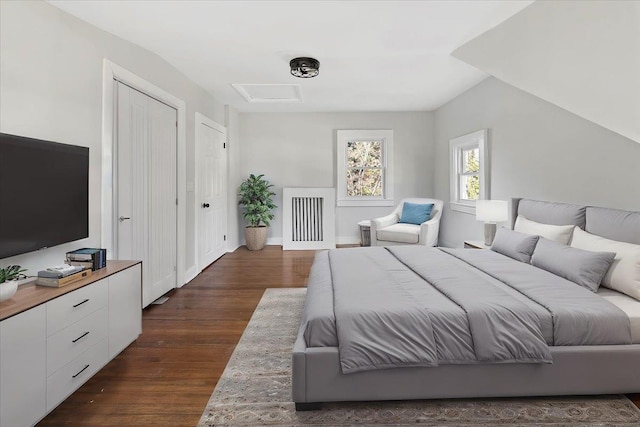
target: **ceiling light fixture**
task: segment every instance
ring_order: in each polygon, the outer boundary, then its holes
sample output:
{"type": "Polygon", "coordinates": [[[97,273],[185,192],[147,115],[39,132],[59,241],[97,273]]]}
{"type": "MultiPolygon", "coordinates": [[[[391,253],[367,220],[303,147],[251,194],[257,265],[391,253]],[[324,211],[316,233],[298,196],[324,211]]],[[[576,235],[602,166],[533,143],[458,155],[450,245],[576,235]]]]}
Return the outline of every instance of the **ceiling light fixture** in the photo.
{"type": "Polygon", "coordinates": [[[300,57],[290,60],[291,75],[301,78],[311,78],[317,76],[319,73],[319,68],[320,64],[318,60],[308,57],[300,57]]]}

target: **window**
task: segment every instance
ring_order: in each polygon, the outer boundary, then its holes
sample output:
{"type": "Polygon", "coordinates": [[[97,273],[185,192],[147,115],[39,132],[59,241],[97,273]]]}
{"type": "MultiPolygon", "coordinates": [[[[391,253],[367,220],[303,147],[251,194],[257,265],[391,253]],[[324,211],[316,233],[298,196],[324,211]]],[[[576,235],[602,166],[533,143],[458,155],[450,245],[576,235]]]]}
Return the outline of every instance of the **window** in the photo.
{"type": "Polygon", "coordinates": [[[450,181],[451,195],[450,206],[452,210],[475,214],[475,201],[481,199],[489,199],[487,135],[488,130],[484,129],[450,140],[450,166],[451,176],[450,181]]]}
{"type": "Polygon", "coordinates": [[[338,130],[337,138],[337,206],[393,206],[393,130],[338,130]]]}
{"type": "Polygon", "coordinates": [[[383,172],[383,141],[358,140],[356,141],[348,141],[346,149],[347,171],[347,197],[360,196],[382,196],[384,179],[383,172]]]}

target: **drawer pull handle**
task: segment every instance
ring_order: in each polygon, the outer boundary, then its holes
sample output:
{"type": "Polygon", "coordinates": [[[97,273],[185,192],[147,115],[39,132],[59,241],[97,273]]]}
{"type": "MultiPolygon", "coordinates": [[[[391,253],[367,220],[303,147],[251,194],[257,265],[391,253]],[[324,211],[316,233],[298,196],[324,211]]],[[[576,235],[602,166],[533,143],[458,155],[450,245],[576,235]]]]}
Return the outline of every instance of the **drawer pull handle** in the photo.
{"type": "Polygon", "coordinates": [[[86,336],[91,332],[87,331],[77,338],[71,341],[74,343],[75,343],[81,339],[86,336]]]}
{"type": "Polygon", "coordinates": [[[85,368],[82,368],[79,372],[72,376],[72,378],[76,378],[78,376],[88,368],[89,368],[90,365],[88,364],[83,367],[85,368]]]}
{"type": "Polygon", "coordinates": [[[74,305],[73,304],[73,308],[75,308],[89,301],[89,299],[85,299],[85,300],[81,302],[74,305]]]}

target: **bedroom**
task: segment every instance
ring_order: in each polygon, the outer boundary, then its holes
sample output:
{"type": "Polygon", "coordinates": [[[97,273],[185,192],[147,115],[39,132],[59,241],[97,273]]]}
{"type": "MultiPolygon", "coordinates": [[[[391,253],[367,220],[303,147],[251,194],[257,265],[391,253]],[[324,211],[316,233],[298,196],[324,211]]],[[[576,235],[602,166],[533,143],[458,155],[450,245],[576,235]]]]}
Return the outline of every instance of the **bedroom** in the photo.
{"type": "MultiPolygon", "coordinates": [[[[538,51],[536,24],[553,5],[526,3],[512,10],[533,13],[530,47],[502,46],[492,39],[468,51],[463,58],[483,80],[464,88],[440,106],[400,110],[291,112],[269,105],[271,112],[246,111],[226,105],[187,77],[179,64],[170,64],[155,53],[97,28],[45,2],[1,2],[0,128],[2,132],[91,147],[90,177],[93,193],[100,194],[102,122],[102,58],[107,58],[187,102],[187,180],[193,180],[194,114],[199,111],[227,128],[229,141],[228,216],[227,248],[231,251],[242,244],[242,222],[235,204],[235,189],[249,172],[263,173],[277,186],[277,206],[282,186],[332,186],[335,178],[332,131],[343,129],[394,129],[396,141],[396,199],[412,196],[432,197],[449,202],[449,139],[484,128],[490,129],[491,157],[491,197],[500,200],[516,196],[639,211],[640,190],[637,171],[640,149],[637,126],[638,98],[637,63],[633,63],[633,46],[615,40],[637,41],[620,25],[608,25],[620,19],[615,8],[606,9],[610,14],[600,27],[587,19],[603,15],[583,5],[575,6],[585,16],[562,23],[569,28],[582,28],[589,22],[589,37],[575,49],[575,58],[560,46],[550,52],[558,65],[557,79],[532,80],[531,75],[517,75],[505,66],[503,76],[495,70],[502,48],[515,63],[528,60],[517,55],[530,52],[532,62],[544,59],[538,51]],[[589,94],[580,98],[561,89],[569,83],[575,83],[575,92],[589,94]],[[595,57],[600,67],[590,62],[595,57]]],[[[464,240],[482,238],[482,227],[472,215],[446,210],[442,219],[440,237],[442,246],[460,247],[464,240]]],[[[386,214],[391,208],[337,208],[337,243],[356,243],[358,236],[357,221],[386,214]]],[[[32,271],[59,263],[65,252],[80,246],[68,244],[41,252],[1,261],[24,264],[32,271]]],[[[101,246],[101,202],[93,198],[90,204],[90,236],[82,245],[101,246]]],[[[193,221],[186,221],[185,272],[196,264],[193,221]]],[[[297,277],[295,256],[283,255],[289,270],[281,274],[282,283],[292,283],[297,277]]],[[[269,82],[294,82],[288,72],[288,59],[269,82]]],[[[321,60],[320,79],[336,71],[322,54],[309,51],[321,60]]],[[[281,236],[278,210],[270,236],[275,244],[281,236]]],[[[235,310],[246,324],[252,308],[242,307],[235,310]]],[[[195,206],[194,193],[186,191],[187,203],[195,206]]],[[[395,67],[407,67],[402,59],[394,58],[395,67]]],[[[358,81],[357,69],[348,82],[358,81]]],[[[300,260],[301,269],[308,268],[307,261],[300,260]]],[[[234,80],[219,84],[247,83],[234,80]]],[[[418,49],[412,42],[406,50],[418,49]]],[[[213,388],[207,390],[203,405],[213,388]]],[[[195,207],[186,217],[195,216],[195,207]]],[[[305,101],[313,100],[305,91],[305,101]]],[[[253,296],[249,305],[258,303],[253,296]]],[[[509,37],[497,35],[499,41],[509,37]]]]}

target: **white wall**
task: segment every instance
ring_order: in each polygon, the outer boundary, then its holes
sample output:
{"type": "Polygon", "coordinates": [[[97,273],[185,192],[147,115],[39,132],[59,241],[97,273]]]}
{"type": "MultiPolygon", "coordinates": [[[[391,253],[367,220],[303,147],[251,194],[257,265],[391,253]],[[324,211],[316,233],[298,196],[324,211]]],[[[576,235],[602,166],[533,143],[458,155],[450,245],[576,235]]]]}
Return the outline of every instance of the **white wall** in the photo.
{"type": "MultiPolygon", "coordinates": [[[[449,200],[449,164],[448,140],[482,128],[489,128],[489,144],[491,152],[491,198],[507,200],[512,197],[525,197],[534,199],[592,205],[640,211],[640,144],[547,102],[493,78],[489,78],[435,111],[435,194],[438,199],[449,200]]],[[[449,246],[461,246],[463,241],[469,239],[482,240],[482,225],[471,215],[453,211],[447,207],[443,213],[440,232],[441,244],[449,246]]]]}
{"type": "Polygon", "coordinates": [[[452,55],[512,85],[553,103],[578,115],[608,128],[640,143],[640,1],[575,1],[538,1],[499,25],[457,49],[452,55]]]}
{"type": "MultiPolygon", "coordinates": [[[[276,193],[275,202],[278,207],[269,232],[270,242],[277,243],[282,237],[282,221],[281,208],[283,187],[335,187],[336,131],[343,129],[394,129],[394,155],[395,159],[394,196],[397,201],[404,197],[431,197],[433,193],[433,118],[430,112],[401,112],[391,113],[240,113],[241,158],[240,163],[240,174],[243,180],[249,173],[262,174],[273,184],[276,193]]],[[[358,221],[388,214],[393,207],[338,207],[336,211],[336,234],[338,243],[359,242],[358,221]]]]}
{"type": "Polygon", "coordinates": [[[240,132],[240,117],[238,111],[231,106],[225,106],[225,124],[227,131],[228,187],[227,197],[228,201],[227,218],[227,249],[230,253],[239,247],[242,240],[243,225],[237,202],[238,202],[237,191],[244,177],[240,172],[240,153],[241,149],[240,132]]]}
{"type": "MultiPolygon", "coordinates": [[[[29,269],[30,275],[45,267],[62,263],[65,252],[85,246],[100,246],[101,205],[101,160],[102,72],[103,58],[107,58],[186,102],[187,110],[187,181],[194,181],[194,114],[199,111],[220,123],[224,123],[224,108],[207,93],[158,56],[79,20],[46,3],[38,1],[11,2],[1,1],[0,7],[0,131],[15,134],[90,147],[90,161],[89,238],[33,253],[0,260],[3,265],[17,263],[29,269]]],[[[187,192],[186,255],[186,270],[195,264],[194,228],[195,208],[194,192],[187,192]]],[[[0,201],[0,209],[6,209],[7,201],[0,201]]]]}

